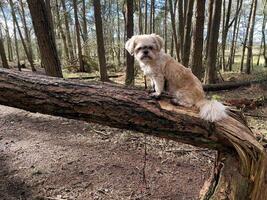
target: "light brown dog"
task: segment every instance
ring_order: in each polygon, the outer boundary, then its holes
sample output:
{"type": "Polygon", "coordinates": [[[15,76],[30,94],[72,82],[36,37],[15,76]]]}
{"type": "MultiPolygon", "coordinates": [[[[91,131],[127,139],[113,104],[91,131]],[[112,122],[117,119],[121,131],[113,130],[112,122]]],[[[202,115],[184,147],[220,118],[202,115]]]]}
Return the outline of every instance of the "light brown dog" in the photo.
{"type": "Polygon", "coordinates": [[[134,36],[126,42],[125,47],[128,52],[136,58],[139,63],[141,68],[145,75],[149,77],[155,91],[152,96],[156,97],[160,96],[164,89],[164,81],[166,80],[168,84],[168,92],[174,97],[173,102],[182,106],[189,107],[196,106],[200,111],[200,117],[208,121],[214,122],[224,118],[227,116],[224,105],[217,101],[213,100],[209,100],[205,99],[205,94],[203,90],[202,85],[198,78],[192,73],[190,69],[185,67],[174,59],[169,55],[163,52],[162,48],[163,46],[163,39],[159,36],[155,34],[151,34],[149,35],[138,35],[134,36]]]}

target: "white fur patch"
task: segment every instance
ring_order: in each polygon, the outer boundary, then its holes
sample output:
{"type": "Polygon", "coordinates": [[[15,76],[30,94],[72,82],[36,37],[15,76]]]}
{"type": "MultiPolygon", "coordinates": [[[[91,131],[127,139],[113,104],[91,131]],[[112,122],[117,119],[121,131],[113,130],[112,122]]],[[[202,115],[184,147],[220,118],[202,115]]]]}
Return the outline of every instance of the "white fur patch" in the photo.
{"type": "Polygon", "coordinates": [[[212,101],[206,100],[205,101],[200,108],[200,117],[205,120],[212,122],[218,121],[222,119],[227,117],[226,111],[226,107],[221,103],[215,100],[210,100],[212,101]]]}

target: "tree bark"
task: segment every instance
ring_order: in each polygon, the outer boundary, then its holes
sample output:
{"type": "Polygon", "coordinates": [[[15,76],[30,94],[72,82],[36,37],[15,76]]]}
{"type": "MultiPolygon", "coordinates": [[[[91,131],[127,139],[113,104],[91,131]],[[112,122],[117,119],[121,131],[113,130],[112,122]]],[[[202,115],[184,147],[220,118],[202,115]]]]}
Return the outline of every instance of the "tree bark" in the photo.
{"type": "Polygon", "coordinates": [[[0,53],[2,64],[4,68],[9,68],[8,61],[7,60],[5,51],[2,37],[0,34],[0,53]]]}
{"type": "Polygon", "coordinates": [[[121,26],[120,21],[121,23],[120,16],[119,10],[120,10],[119,4],[119,0],[117,0],[117,40],[118,46],[117,57],[117,61],[119,68],[121,65],[121,26]]]}
{"type": "MultiPolygon", "coordinates": [[[[133,35],[134,28],[133,15],[133,1],[131,0],[127,0],[126,13],[126,26],[127,36],[127,40],[130,39],[133,35]]],[[[125,84],[128,85],[134,85],[134,57],[129,54],[129,52],[127,52],[126,63],[126,75],[125,84]]]]}
{"type": "Polygon", "coordinates": [[[16,25],[14,19],[13,20],[13,28],[14,34],[15,46],[17,61],[17,66],[19,71],[21,71],[20,58],[18,46],[17,35],[16,25]]]}
{"type": "Polygon", "coordinates": [[[24,4],[22,0],[18,1],[20,2],[21,12],[19,12],[21,17],[21,20],[23,25],[25,38],[27,45],[28,52],[30,57],[33,59],[34,59],[32,47],[31,37],[30,36],[30,32],[26,22],[25,10],[24,8],[26,4],[24,4]]]}
{"type": "Polygon", "coordinates": [[[222,71],[225,71],[226,69],[225,52],[226,45],[226,41],[228,33],[230,26],[229,26],[231,10],[232,4],[232,0],[230,0],[228,1],[228,5],[227,12],[225,17],[225,21],[222,32],[222,45],[221,43],[222,47],[221,49],[222,55],[222,68],[221,66],[222,71]]]}
{"type": "Polygon", "coordinates": [[[85,44],[84,51],[84,55],[89,56],[89,49],[88,45],[89,41],[88,35],[87,20],[86,13],[87,15],[86,5],[86,1],[84,0],[82,0],[82,13],[83,23],[81,24],[83,24],[82,28],[83,26],[83,30],[84,46],[85,44]]]}
{"type": "Polygon", "coordinates": [[[261,56],[262,52],[263,42],[263,37],[261,40],[260,47],[257,60],[257,64],[255,65],[259,66],[261,56]]]}
{"type": "Polygon", "coordinates": [[[78,49],[78,55],[80,70],[80,72],[85,72],[84,64],[82,56],[82,50],[80,36],[80,25],[78,17],[78,11],[77,4],[77,0],[73,0],[74,15],[75,21],[76,36],[78,49]]]}
{"type": "Polygon", "coordinates": [[[217,49],[219,32],[220,24],[221,10],[222,0],[217,0],[212,3],[214,3],[213,8],[212,15],[212,19],[208,46],[209,52],[208,50],[207,63],[207,67],[205,73],[204,81],[206,84],[209,83],[215,83],[217,80],[216,62],[217,54],[217,49]]]}
{"type": "Polygon", "coordinates": [[[249,30],[248,42],[247,49],[247,56],[246,69],[246,73],[249,74],[251,73],[251,69],[253,65],[253,56],[252,52],[253,44],[253,38],[255,22],[256,12],[257,4],[257,0],[253,0],[253,6],[252,15],[250,21],[251,19],[249,30]]]}
{"type": "Polygon", "coordinates": [[[214,0],[209,0],[208,5],[208,18],[207,33],[206,39],[205,52],[205,60],[207,60],[209,49],[210,31],[211,32],[212,17],[213,13],[214,0]]]}
{"type": "Polygon", "coordinates": [[[142,5],[142,1],[140,0],[138,0],[138,13],[139,11],[138,16],[139,14],[138,18],[138,22],[139,34],[143,34],[143,18],[142,5]]]}
{"type": "Polygon", "coordinates": [[[182,62],[184,66],[188,67],[189,59],[190,55],[191,39],[191,30],[192,18],[193,12],[194,0],[189,0],[187,8],[186,17],[185,31],[183,47],[183,53],[182,62]]]}
{"type": "Polygon", "coordinates": [[[147,0],[145,0],[145,20],[144,24],[145,28],[145,34],[147,34],[148,33],[147,28],[147,14],[148,8],[148,4],[147,0]]]}
{"type": "Polygon", "coordinates": [[[229,71],[232,71],[232,66],[234,59],[235,55],[234,51],[235,53],[236,41],[236,37],[237,39],[239,25],[240,19],[240,12],[242,7],[243,1],[244,0],[238,0],[237,2],[235,15],[234,20],[233,34],[232,39],[231,45],[230,52],[228,60],[227,69],[228,67],[229,71]]]}
{"type": "MultiPolygon", "coordinates": [[[[184,45],[184,26],[185,22],[183,6],[184,4],[183,5],[183,0],[178,0],[178,32],[179,32],[178,36],[180,47],[183,43],[184,45]]],[[[180,49],[181,53],[181,58],[185,57],[184,56],[183,48],[180,49]]],[[[186,3],[185,3],[186,5],[188,4],[186,3]]]]}
{"type": "MultiPolygon", "coordinates": [[[[234,65],[235,61],[235,56],[238,46],[237,46],[239,31],[239,29],[241,21],[241,14],[238,19],[238,22],[236,35],[234,43],[234,48],[232,56],[232,59],[231,61],[234,65]]],[[[232,65],[231,68],[229,69],[232,69],[232,65]]]]}
{"type": "MultiPolygon", "coordinates": [[[[264,63],[264,67],[267,67],[267,52],[266,45],[267,47],[266,42],[266,40],[265,29],[267,21],[267,16],[266,16],[267,14],[265,13],[264,12],[264,17],[263,21],[264,20],[263,24],[264,24],[262,29],[263,45],[263,49],[264,63]]],[[[267,3],[265,3],[265,9],[267,6],[266,7],[267,3]]]]}
{"type": "Polygon", "coordinates": [[[172,33],[171,36],[171,42],[170,53],[171,57],[174,57],[174,37],[172,33]]]}
{"type": "Polygon", "coordinates": [[[63,10],[64,14],[64,18],[66,31],[67,43],[68,43],[69,55],[70,61],[73,62],[74,58],[74,52],[70,31],[69,22],[69,15],[67,11],[65,0],[61,0],[63,10]]]}
{"type": "Polygon", "coordinates": [[[39,48],[40,49],[41,61],[45,69],[47,75],[50,76],[59,77],[63,77],[59,58],[58,57],[54,36],[54,32],[53,32],[49,18],[47,14],[47,11],[44,0],[39,0],[37,4],[35,0],[27,0],[29,8],[32,18],[33,25],[37,39],[39,48]]]}
{"type": "Polygon", "coordinates": [[[264,2],[263,17],[262,33],[263,45],[263,49],[264,63],[264,67],[267,67],[267,54],[266,45],[267,47],[266,42],[266,35],[265,31],[266,33],[265,29],[267,21],[267,10],[266,12],[267,6],[267,1],[264,2]]]}
{"type": "Polygon", "coordinates": [[[5,69],[0,69],[0,103],[4,105],[16,107],[30,111],[82,120],[89,122],[94,122],[114,127],[127,129],[190,144],[201,147],[218,150],[219,152],[215,163],[213,176],[206,182],[200,195],[204,199],[212,199],[265,200],[267,193],[267,156],[262,143],[258,142],[252,132],[236,114],[229,112],[229,117],[215,123],[208,123],[200,119],[198,113],[193,109],[175,106],[170,104],[169,100],[163,99],[159,101],[151,99],[146,91],[127,88],[110,84],[71,82],[56,78],[28,74],[5,69]]]}
{"type": "Polygon", "coordinates": [[[248,87],[252,85],[253,84],[266,82],[267,80],[267,79],[259,79],[261,80],[246,81],[230,82],[226,82],[215,84],[209,84],[203,85],[203,89],[206,91],[213,91],[226,90],[235,89],[241,87],[248,87]]]}
{"type": "Polygon", "coordinates": [[[249,31],[249,29],[251,21],[252,14],[253,8],[254,0],[252,0],[250,9],[250,13],[249,14],[247,27],[243,43],[242,51],[241,62],[240,69],[240,73],[244,72],[243,71],[243,68],[245,55],[245,51],[247,47],[247,42],[249,31]]]}
{"type": "MultiPolygon", "coordinates": [[[[182,61],[181,60],[180,55],[180,49],[177,37],[175,18],[175,9],[173,7],[173,1],[171,0],[167,0],[169,1],[169,5],[171,18],[172,30],[173,36],[176,52],[176,54],[178,62],[182,61]]],[[[176,6],[176,3],[175,4],[176,6]]]]}
{"type": "Polygon", "coordinates": [[[102,22],[101,8],[100,1],[96,0],[93,1],[94,9],[95,23],[96,29],[97,43],[97,47],[99,63],[100,67],[99,66],[100,72],[101,81],[109,81],[107,73],[106,60],[105,55],[105,51],[103,35],[102,22]]]}
{"type": "Polygon", "coordinates": [[[164,36],[165,40],[164,49],[165,53],[167,53],[168,45],[168,40],[167,36],[168,30],[168,25],[167,21],[169,20],[167,20],[168,14],[168,2],[167,0],[165,1],[164,10],[164,36]]]}
{"type": "Polygon", "coordinates": [[[56,31],[54,27],[54,22],[53,17],[51,4],[50,0],[44,0],[46,11],[47,18],[51,28],[51,33],[50,33],[54,43],[56,44],[55,33],[56,31]]]}
{"type": "Polygon", "coordinates": [[[155,24],[155,0],[151,0],[150,3],[150,34],[155,32],[155,27],[154,22],[155,24]]]}
{"type": "Polygon", "coordinates": [[[10,6],[11,8],[11,12],[13,19],[14,20],[17,27],[18,32],[23,46],[25,53],[30,64],[32,71],[35,72],[36,70],[34,66],[33,58],[32,58],[31,54],[30,54],[24,39],[22,33],[15,13],[13,0],[9,0],[10,6]]]}
{"type": "Polygon", "coordinates": [[[10,62],[13,61],[13,55],[12,44],[10,35],[9,30],[8,24],[5,12],[2,5],[0,3],[0,6],[4,20],[5,24],[5,29],[7,41],[8,57],[8,59],[10,62]]]}
{"type": "Polygon", "coordinates": [[[193,27],[193,31],[192,46],[191,51],[190,66],[193,73],[196,77],[197,76],[201,81],[203,68],[202,64],[203,54],[202,55],[203,49],[203,36],[204,30],[205,10],[205,0],[196,0],[196,7],[195,18],[193,27]]]}
{"type": "Polygon", "coordinates": [[[59,11],[60,9],[59,5],[58,0],[56,0],[56,16],[57,18],[59,31],[62,38],[64,51],[65,57],[68,61],[69,59],[69,50],[68,48],[66,36],[63,29],[61,20],[59,11]]]}

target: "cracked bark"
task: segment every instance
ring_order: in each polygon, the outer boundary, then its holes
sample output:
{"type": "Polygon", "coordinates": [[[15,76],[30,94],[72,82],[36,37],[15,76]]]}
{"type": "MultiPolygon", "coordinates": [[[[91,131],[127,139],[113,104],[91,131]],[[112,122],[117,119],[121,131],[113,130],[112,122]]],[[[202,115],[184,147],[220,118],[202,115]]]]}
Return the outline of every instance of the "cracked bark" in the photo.
{"type": "Polygon", "coordinates": [[[266,171],[267,163],[267,159],[266,152],[262,143],[258,142],[252,132],[236,114],[229,112],[229,117],[221,121],[214,123],[209,123],[200,119],[197,110],[174,106],[170,104],[168,98],[163,98],[160,102],[150,98],[146,91],[124,87],[108,83],[98,83],[94,82],[88,83],[69,81],[57,78],[38,75],[34,75],[7,69],[0,69],[0,104],[14,107],[26,110],[32,112],[36,112],[92,122],[98,123],[109,126],[142,132],[148,134],[201,147],[217,150],[218,154],[214,168],[213,176],[206,182],[200,194],[201,199],[215,199],[262,200],[266,199],[267,193],[267,175],[266,171]]]}

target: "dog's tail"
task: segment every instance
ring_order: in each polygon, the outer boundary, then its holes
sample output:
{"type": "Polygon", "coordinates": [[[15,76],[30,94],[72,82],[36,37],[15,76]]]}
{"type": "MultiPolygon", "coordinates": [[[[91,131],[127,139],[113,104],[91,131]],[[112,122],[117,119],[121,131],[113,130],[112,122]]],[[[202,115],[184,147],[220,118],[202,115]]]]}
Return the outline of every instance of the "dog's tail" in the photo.
{"type": "Polygon", "coordinates": [[[223,104],[215,100],[210,100],[204,99],[200,101],[195,105],[199,108],[200,112],[200,117],[205,120],[212,122],[218,121],[222,119],[227,117],[226,108],[223,104]]]}

